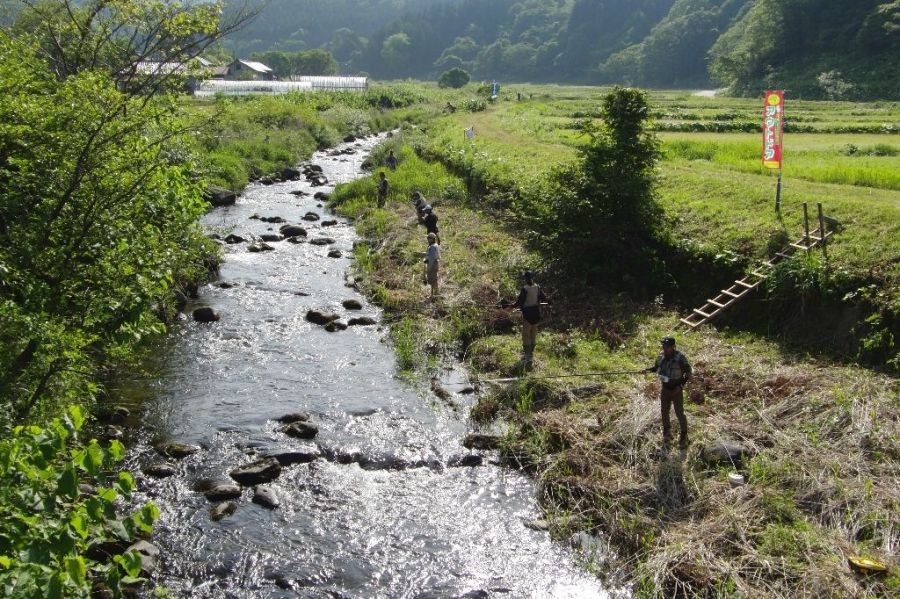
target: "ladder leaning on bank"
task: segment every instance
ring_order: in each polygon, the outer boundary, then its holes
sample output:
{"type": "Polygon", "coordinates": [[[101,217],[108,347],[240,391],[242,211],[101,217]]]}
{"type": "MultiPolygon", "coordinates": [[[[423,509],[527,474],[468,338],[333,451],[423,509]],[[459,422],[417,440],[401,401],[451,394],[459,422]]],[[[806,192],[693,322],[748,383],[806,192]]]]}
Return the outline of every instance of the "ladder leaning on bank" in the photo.
{"type": "Polygon", "coordinates": [[[732,286],[723,290],[715,297],[706,301],[702,306],[693,310],[689,316],[680,319],[681,323],[692,329],[713,319],[758,289],[761,284],[771,273],[776,265],[785,260],[792,258],[798,250],[810,251],[825,244],[834,231],[826,231],[825,220],[821,203],[818,204],[818,214],[819,226],[817,234],[810,234],[808,207],[804,202],[803,207],[805,236],[796,242],[791,243],[744,277],[736,280],[732,286]]]}

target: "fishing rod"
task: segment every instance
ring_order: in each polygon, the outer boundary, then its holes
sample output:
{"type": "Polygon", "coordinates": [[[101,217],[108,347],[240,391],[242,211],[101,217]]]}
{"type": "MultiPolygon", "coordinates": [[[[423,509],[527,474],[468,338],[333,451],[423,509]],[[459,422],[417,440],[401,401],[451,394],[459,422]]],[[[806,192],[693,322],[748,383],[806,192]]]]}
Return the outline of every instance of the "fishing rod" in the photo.
{"type": "Polygon", "coordinates": [[[492,379],[477,379],[472,381],[451,383],[452,382],[442,383],[445,385],[467,385],[483,383],[499,383],[512,382],[524,380],[550,380],[572,378],[580,378],[598,376],[608,376],[634,374],[641,374],[647,372],[644,370],[630,370],[628,371],[614,371],[561,375],[536,376],[528,377],[515,377],[492,379]]]}

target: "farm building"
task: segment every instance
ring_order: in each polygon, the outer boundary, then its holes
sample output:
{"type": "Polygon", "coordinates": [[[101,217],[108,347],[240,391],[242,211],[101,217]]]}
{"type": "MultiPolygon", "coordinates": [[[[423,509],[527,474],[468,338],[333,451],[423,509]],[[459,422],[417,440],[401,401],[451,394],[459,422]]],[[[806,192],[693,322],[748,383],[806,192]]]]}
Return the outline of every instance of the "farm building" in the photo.
{"type": "Polygon", "coordinates": [[[248,81],[273,81],[275,78],[273,70],[261,62],[239,59],[231,63],[228,67],[227,78],[248,81]]]}

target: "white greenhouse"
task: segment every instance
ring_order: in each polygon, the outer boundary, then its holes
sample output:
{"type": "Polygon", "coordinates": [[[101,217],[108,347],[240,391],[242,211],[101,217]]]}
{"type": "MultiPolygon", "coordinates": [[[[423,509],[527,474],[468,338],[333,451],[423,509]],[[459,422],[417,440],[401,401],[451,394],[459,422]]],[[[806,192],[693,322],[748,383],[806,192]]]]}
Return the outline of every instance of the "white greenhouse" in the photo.
{"type": "Polygon", "coordinates": [[[368,90],[368,79],[364,77],[325,77],[304,76],[296,77],[289,81],[266,81],[262,80],[248,81],[219,80],[213,79],[196,82],[193,88],[194,96],[235,95],[276,95],[294,92],[335,91],[361,92],[368,90]]]}

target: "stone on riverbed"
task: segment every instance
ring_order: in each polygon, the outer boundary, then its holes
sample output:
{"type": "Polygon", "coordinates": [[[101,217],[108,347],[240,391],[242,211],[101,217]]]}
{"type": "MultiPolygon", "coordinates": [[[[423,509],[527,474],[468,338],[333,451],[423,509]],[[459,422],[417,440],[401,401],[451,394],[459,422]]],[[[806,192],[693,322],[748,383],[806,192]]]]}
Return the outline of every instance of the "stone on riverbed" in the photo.
{"type": "Polygon", "coordinates": [[[229,206],[235,204],[237,198],[237,194],[230,190],[216,186],[209,186],[204,194],[205,199],[213,206],[216,207],[229,206]]]}
{"type": "Polygon", "coordinates": [[[335,243],[335,239],[326,237],[313,238],[309,243],[313,245],[323,246],[326,245],[330,245],[335,243]]]}
{"type": "Polygon", "coordinates": [[[220,483],[215,485],[204,493],[205,497],[212,502],[217,502],[227,500],[236,499],[240,497],[243,492],[239,486],[232,483],[220,483]]]}
{"type": "Polygon", "coordinates": [[[276,509],[280,504],[273,489],[265,486],[257,486],[254,491],[254,495],[252,499],[253,503],[255,503],[269,509],[276,509]]]}
{"type": "Polygon", "coordinates": [[[232,470],[229,474],[235,481],[244,486],[252,486],[268,482],[278,477],[281,472],[281,466],[279,462],[273,458],[263,458],[232,470]]]}
{"type": "Polygon", "coordinates": [[[462,444],[468,449],[489,450],[493,450],[498,448],[500,444],[500,437],[496,435],[483,434],[477,433],[471,433],[465,437],[462,444]]]}
{"type": "Polygon", "coordinates": [[[324,313],[314,310],[309,310],[304,318],[309,322],[320,325],[326,325],[339,319],[340,315],[332,313],[324,313]]]}
{"type": "Polygon", "coordinates": [[[362,316],[364,317],[351,318],[348,322],[348,326],[369,326],[377,324],[377,320],[371,317],[362,316]]]}
{"type": "Polygon", "coordinates": [[[237,504],[233,501],[227,501],[229,502],[220,503],[210,509],[210,516],[213,521],[219,521],[233,514],[237,509],[237,504]]]}
{"type": "Polygon", "coordinates": [[[161,462],[159,463],[149,464],[142,469],[143,473],[148,476],[155,478],[166,478],[175,475],[177,471],[176,467],[172,464],[161,462]]]}
{"type": "Polygon", "coordinates": [[[343,253],[338,249],[333,249],[328,252],[327,256],[330,258],[341,258],[343,257],[343,253]]]}
{"type": "Polygon", "coordinates": [[[285,225],[280,228],[280,233],[286,237],[306,237],[307,233],[306,229],[300,226],[296,225],[285,225]]]}
{"type": "Polygon", "coordinates": [[[210,323],[220,321],[220,315],[213,309],[209,307],[203,307],[194,310],[192,315],[194,320],[201,323],[210,323]]]}
{"type": "Polygon", "coordinates": [[[246,240],[245,238],[235,234],[230,234],[223,239],[226,244],[237,244],[245,242],[246,240]]]}
{"type": "Polygon", "coordinates": [[[163,455],[176,459],[181,459],[200,451],[200,447],[193,445],[186,444],[175,442],[165,442],[156,445],[156,450],[163,455]]]}
{"type": "Polygon", "coordinates": [[[309,445],[309,446],[284,450],[278,450],[266,454],[265,457],[275,459],[284,467],[290,466],[296,464],[310,463],[321,457],[322,453],[316,445],[309,445]]]}
{"type": "Polygon", "coordinates": [[[307,413],[290,413],[277,418],[277,421],[286,424],[290,424],[296,422],[304,422],[310,420],[310,415],[307,413]]]}
{"type": "Polygon", "coordinates": [[[302,439],[311,439],[315,438],[319,431],[318,427],[307,422],[296,422],[277,429],[279,431],[291,437],[302,439]]]}
{"type": "Polygon", "coordinates": [[[346,330],[349,326],[341,320],[336,320],[331,322],[330,322],[325,325],[325,330],[329,332],[334,332],[346,330]]]}
{"type": "Polygon", "coordinates": [[[284,236],[277,234],[263,234],[259,237],[265,242],[279,242],[284,240],[284,236]]]}
{"type": "Polygon", "coordinates": [[[363,308],[362,304],[357,300],[353,299],[349,299],[342,302],[342,306],[348,310],[360,310],[363,308]]]}
{"type": "Polygon", "coordinates": [[[448,462],[448,466],[453,467],[474,467],[481,466],[483,462],[483,455],[471,453],[469,454],[461,455],[452,457],[448,462]]]}
{"type": "Polygon", "coordinates": [[[338,221],[336,220],[326,220],[319,223],[323,227],[329,227],[338,225],[338,221]]]}
{"type": "Polygon", "coordinates": [[[264,242],[259,242],[248,246],[247,250],[252,253],[265,252],[269,251],[273,251],[274,249],[273,247],[264,242]]]}
{"type": "Polygon", "coordinates": [[[312,212],[308,212],[302,217],[302,221],[303,220],[311,222],[319,221],[321,217],[317,214],[312,212]]]}

